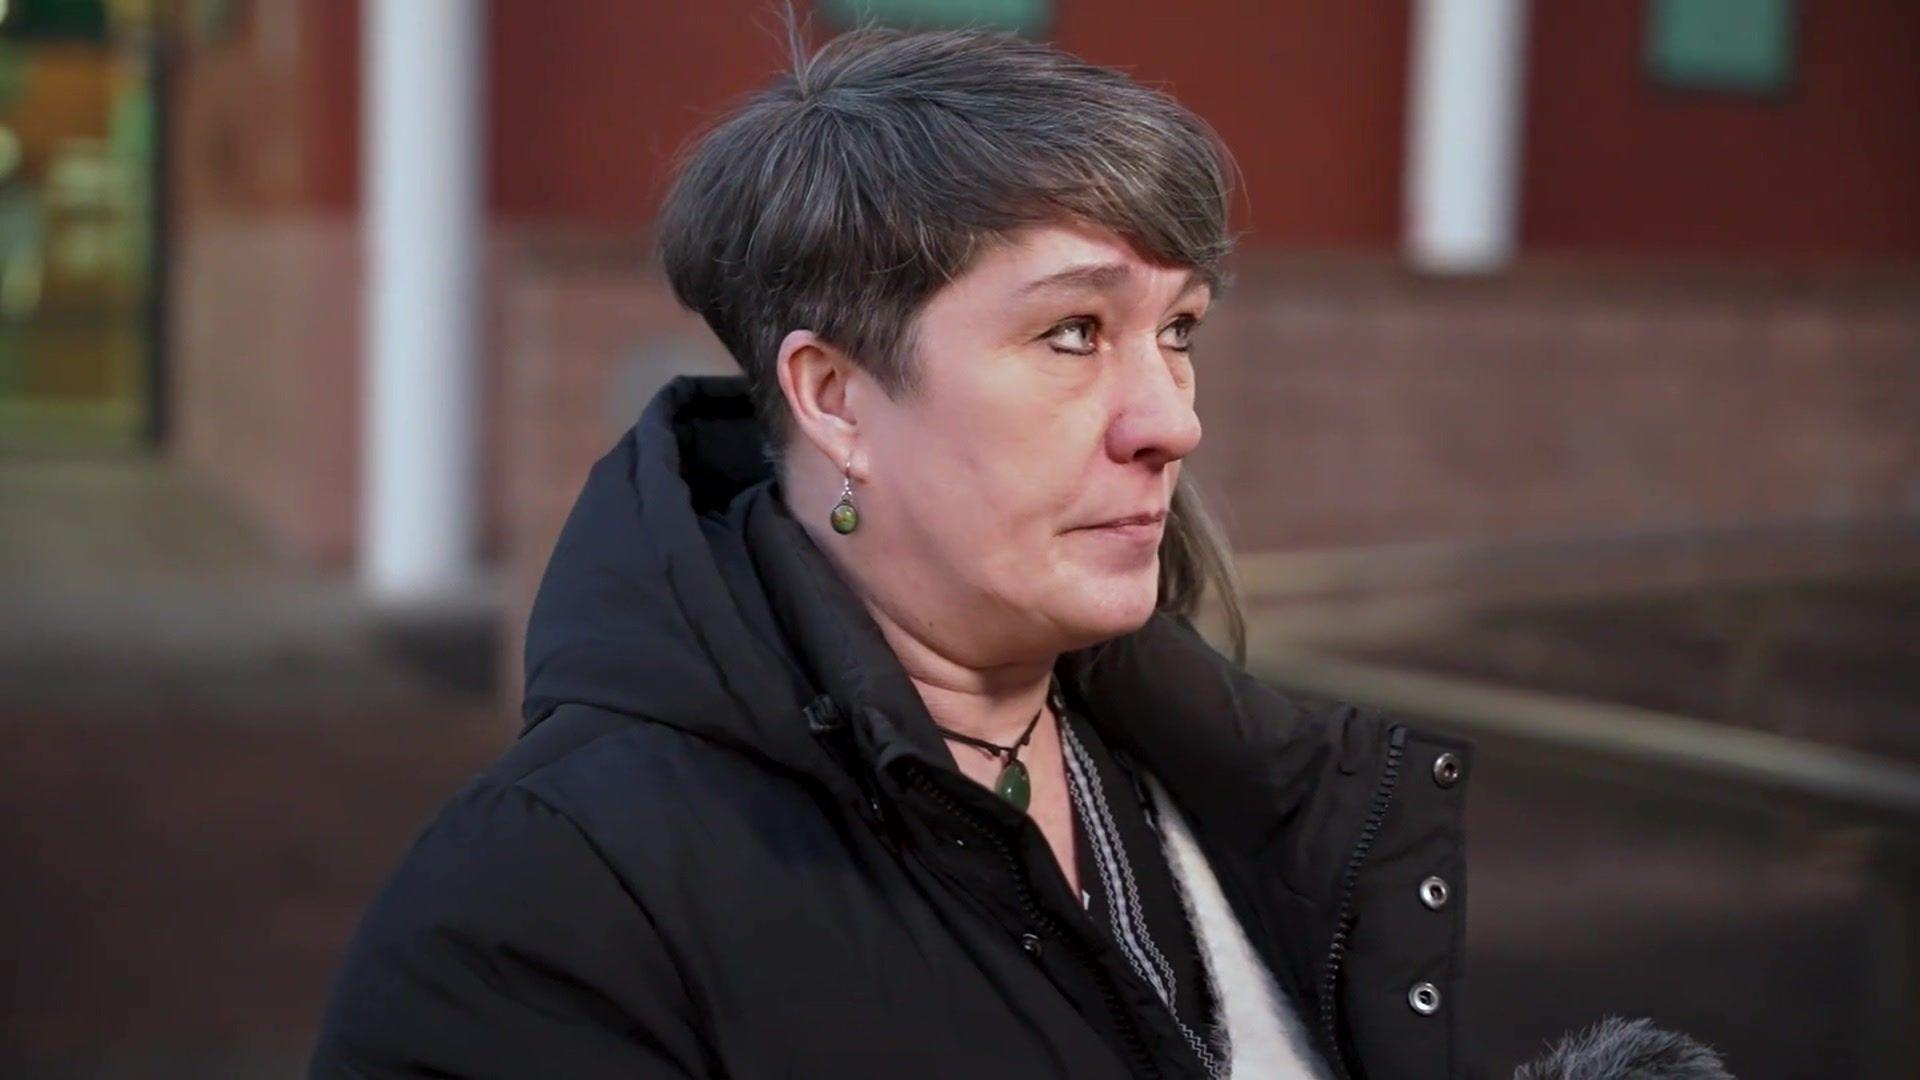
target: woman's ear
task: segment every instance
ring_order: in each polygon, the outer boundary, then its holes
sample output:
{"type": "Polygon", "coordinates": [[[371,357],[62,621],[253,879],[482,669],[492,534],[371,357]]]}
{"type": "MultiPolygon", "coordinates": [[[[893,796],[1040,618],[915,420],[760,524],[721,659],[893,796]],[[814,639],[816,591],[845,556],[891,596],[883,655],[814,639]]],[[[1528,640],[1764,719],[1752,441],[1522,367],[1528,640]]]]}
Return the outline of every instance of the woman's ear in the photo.
{"type": "Polygon", "coordinates": [[[858,370],[844,353],[809,330],[793,330],[782,340],[776,359],[775,372],[798,434],[829,460],[837,473],[849,459],[857,442],[858,426],[852,403],[857,396],[848,392],[858,370]]]}

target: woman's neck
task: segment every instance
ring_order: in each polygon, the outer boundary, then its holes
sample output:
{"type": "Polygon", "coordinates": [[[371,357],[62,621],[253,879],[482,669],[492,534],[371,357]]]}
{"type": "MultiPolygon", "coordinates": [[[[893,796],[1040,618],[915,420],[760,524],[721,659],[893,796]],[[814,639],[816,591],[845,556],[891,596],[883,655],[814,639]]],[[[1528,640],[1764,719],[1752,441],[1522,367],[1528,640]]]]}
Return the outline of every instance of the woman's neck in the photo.
{"type": "Polygon", "coordinates": [[[1053,659],[982,666],[963,662],[890,616],[883,606],[867,602],[868,609],[923,700],[934,721],[947,729],[1002,745],[1010,745],[1026,732],[1047,698],[1053,667],[1053,659]]]}
{"type": "MultiPolygon", "coordinates": [[[[924,579],[907,570],[895,575],[879,574],[844,555],[844,537],[832,536],[816,515],[796,518],[857,594],[917,690],[935,722],[951,730],[1006,746],[1019,738],[1046,700],[1057,654],[1028,660],[984,662],[966,656],[966,643],[935,632],[937,625],[978,627],[984,620],[980,613],[954,604],[930,613],[927,607],[938,600],[923,590],[924,579]]],[[[789,475],[782,482],[782,498],[788,499],[810,479],[789,475]]]]}
{"type": "Polygon", "coordinates": [[[948,730],[982,739],[1003,747],[1014,745],[1032,728],[1035,718],[1046,702],[1048,679],[1044,673],[1017,691],[979,690],[952,686],[914,676],[910,675],[934,721],[948,730]]]}

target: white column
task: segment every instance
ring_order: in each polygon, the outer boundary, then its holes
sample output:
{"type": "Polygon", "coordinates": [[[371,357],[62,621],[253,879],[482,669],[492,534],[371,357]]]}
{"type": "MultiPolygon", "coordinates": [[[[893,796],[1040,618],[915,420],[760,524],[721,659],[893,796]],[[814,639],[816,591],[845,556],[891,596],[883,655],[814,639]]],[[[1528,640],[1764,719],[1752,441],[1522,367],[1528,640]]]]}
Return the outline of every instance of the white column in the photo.
{"type": "Polygon", "coordinates": [[[364,399],[362,440],[361,577],[368,590],[381,601],[429,601],[457,593],[473,583],[479,498],[476,438],[481,401],[480,268],[484,256],[481,140],[484,3],[480,0],[365,0],[363,19],[363,182],[365,273],[364,399]]]}
{"type": "Polygon", "coordinates": [[[1406,171],[1404,176],[1405,254],[1416,267],[1438,273],[1478,273],[1500,269],[1512,259],[1516,246],[1520,128],[1522,122],[1528,0],[1417,0],[1413,8],[1406,171]]]}

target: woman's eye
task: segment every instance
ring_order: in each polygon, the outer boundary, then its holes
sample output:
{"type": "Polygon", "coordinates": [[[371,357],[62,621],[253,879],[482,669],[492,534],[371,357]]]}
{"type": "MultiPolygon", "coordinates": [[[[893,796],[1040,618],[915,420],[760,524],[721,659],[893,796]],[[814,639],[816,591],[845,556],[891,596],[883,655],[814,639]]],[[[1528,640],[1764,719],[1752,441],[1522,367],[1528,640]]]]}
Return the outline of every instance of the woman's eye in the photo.
{"type": "Polygon", "coordinates": [[[1198,321],[1190,316],[1182,316],[1169,325],[1162,333],[1161,340],[1163,346],[1175,351],[1186,352],[1191,348],[1191,335],[1198,321]]]}
{"type": "Polygon", "coordinates": [[[1068,320],[1056,326],[1047,336],[1048,343],[1057,350],[1080,355],[1091,355],[1095,350],[1095,320],[1089,317],[1081,317],[1068,320]]]}

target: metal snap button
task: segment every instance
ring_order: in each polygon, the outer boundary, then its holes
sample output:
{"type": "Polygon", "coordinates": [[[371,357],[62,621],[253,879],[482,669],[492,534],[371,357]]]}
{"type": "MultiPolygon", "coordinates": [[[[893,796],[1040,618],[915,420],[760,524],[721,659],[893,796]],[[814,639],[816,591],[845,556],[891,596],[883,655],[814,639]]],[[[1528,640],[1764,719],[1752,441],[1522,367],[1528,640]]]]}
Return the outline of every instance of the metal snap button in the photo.
{"type": "Polygon", "coordinates": [[[1041,952],[1041,941],[1038,935],[1031,932],[1021,934],[1021,948],[1031,956],[1038,958],[1041,952]]]}
{"type": "Polygon", "coordinates": [[[1443,788],[1452,787],[1458,780],[1461,773],[1460,763],[1456,755],[1450,752],[1443,752],[1433,761],[1432,774],[1436,783],[1443,788]]]}
{"type": "Polygon", "coordinates": [[[1414,985],[1408,992],[1408,1001],[1413,1010],[1423,1016],[1431,1015],[1439,1010],[1441,997],[1440,992],[1432,983],[1422,982],[1414,985]]]}
{"type": "Polygon", "coordinates": [[[1446,882],[1438,876],[1430,876],[1419,883],[1418,892],[1421,902],[1430,909],[1437,911],[1445,906],[1450,896],[1450,890],[1446,882]]]}

